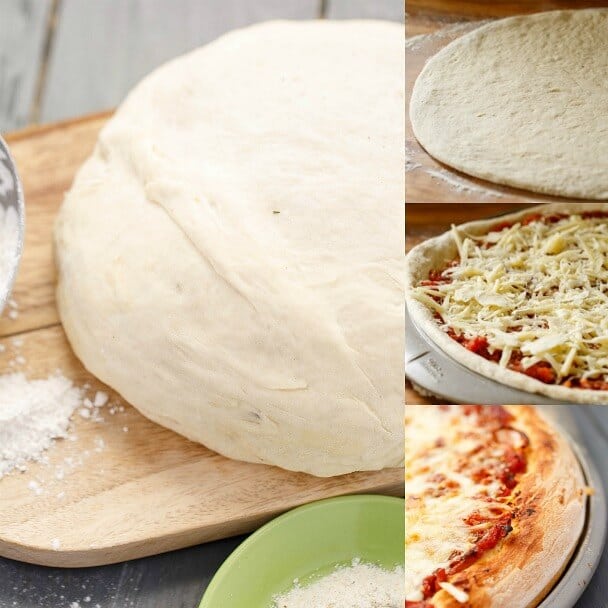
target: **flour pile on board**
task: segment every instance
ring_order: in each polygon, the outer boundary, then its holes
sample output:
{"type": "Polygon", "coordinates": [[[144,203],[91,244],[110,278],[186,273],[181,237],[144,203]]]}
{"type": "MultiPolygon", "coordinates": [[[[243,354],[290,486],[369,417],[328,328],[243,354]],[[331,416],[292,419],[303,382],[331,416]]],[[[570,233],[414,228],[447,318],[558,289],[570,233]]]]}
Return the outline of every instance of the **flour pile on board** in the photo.
{"type": "Polygon", "coordinates": [[[16,264],[16,258],[18,246],[19,230],[19,223],[17,211],[12,207],[5,208],[0,204],[0,301],[4,301],[8,294],[8,285],[11,274],[16,264]]]}
{"type": "Polygon", "coordinates": [[[49,448],[55,438],[66,436],[70,418],[75,409],[83,403],[84,390],[74,386],[71,381],[58,373],[50,376],[46,379],[28,380],[23,373],[13,373],[0,376],[0,478],[15,468],[23,470],[28,461],[39,459],[44,451],[49,448]]]}
{"type": "Polygon", "coordinates": [[[339,568],[329,575],[307,586],[301,587],[297,582],[294,588],[285,594],[274,598],[274,608],[309,608],[313,606],[317,608],[402,608],[404,603],[404,568],[400,566],[390,572],[374,565],[361,563],[359,559],[354,559],[351,566],[339,568]]]}

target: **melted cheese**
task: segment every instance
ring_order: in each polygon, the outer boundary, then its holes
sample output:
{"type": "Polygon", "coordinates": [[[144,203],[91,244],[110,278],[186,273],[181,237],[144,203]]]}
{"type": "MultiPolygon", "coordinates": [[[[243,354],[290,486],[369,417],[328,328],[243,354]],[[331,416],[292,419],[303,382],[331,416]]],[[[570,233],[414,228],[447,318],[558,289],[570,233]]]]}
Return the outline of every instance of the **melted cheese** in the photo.
{"type": "MultiPolygon", "coordinates": [[[[415,406],[406,408],[405,479],[406,513],[406,559],[405,578],[406,600],[421,601],[423,597],[421,587],[423,580],[440,568],[447,568],[457,554],[464,554],[474,546],[474,531],[487,524],[471,527],[463,521],[474,512],[485,512],[490,508],[501,511],[506,505],[496,500],[480,500],[479,495],[494,499],[500,487],[499,483],[481,484],[470,478],[470,470],[493,456],[500,456],[500,452],[487,444],[487,432],[479,427],[476,415],[463,416],[460,406],[451,406],[449,410],[438,406],[415,406]],[[459,484],[454,490],[438,495],[437,475],[442,475],[448,481],[459,484]],[[436,447],[438,438],[445,444],[445,448],[436,447]],[[481,444],[487,447],[478,452],[481,444]]],[[[459,602],[467,594],[451,585],[447,591],[459,602]]]]}
{"type": "Polygon", "coordinates": [[[421,588],[424,578],[430,575],[438,568],[447,568],[454,552],[465,552],[473,547],[471,540],[471,531],[462,520],[475,510],[476,504],[474,500],[451,497],[445,500],[427,498],[422,508],[406,509],[406,557],[405,580],[407,600],[419,601],[423,599],[421,588]]]}
{"type": "Polygon", "coordinates": [[[608,221],[604,218],[585,218],[573,215],[553,223],[535,221],[525,225],[517,223],[510,227],[481,236],[467,235],[452,227],[452,235],[459,253],[459,264],[445,271],[443,275],[452,279],[450,283],[415,288],[413,296],[442,315],[445,330],[449,327],[468,338],[483,336],[487,338],[490,352],[504,350],[499,365],[506,367],[511,353],[515,348],[524,355],[522,363],[524,369],[540,361],[549,362],[557,376],[557,381],[567,376],[608,379],[608,221]]]}
{"type": "Polygon", "coordinates": [[[450,583],[446,582],[441,582],[443,583],[439,583],[440,587],[450,594],[455,599],[460,603],[464,603],[468,601],[469,597],[468,593],[465,592],[454,585],[450,583]]]}

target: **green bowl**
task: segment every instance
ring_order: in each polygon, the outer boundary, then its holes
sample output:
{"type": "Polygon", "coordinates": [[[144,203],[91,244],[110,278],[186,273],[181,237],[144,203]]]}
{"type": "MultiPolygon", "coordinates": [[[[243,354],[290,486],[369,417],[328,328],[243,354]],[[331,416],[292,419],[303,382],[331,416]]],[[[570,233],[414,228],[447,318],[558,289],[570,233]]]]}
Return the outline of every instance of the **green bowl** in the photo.
{"type": "Polygon", "coordinates": [[[354,558],[389,569],[404,564],[404,499],[373,495],[354,495],[318,501],[295,509],[274,519],[254,533],[233,552],[217,572],[204,595],[200,608],[271,608],[274,596],[290,590],[296,577],[302,585],[330,573],[336,565],[349,565],[354,558]]]}

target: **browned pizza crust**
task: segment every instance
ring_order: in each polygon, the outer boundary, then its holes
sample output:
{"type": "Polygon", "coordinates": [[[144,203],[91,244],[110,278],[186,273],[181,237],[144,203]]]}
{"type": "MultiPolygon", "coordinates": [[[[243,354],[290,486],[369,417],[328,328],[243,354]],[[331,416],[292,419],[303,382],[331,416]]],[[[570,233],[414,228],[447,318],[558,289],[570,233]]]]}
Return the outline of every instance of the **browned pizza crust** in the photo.
{"type": "MultiPolygon", "coordinates": [[[[459,253],[452,235],[449,231],[425,241],[413,248],[406,257],[405,284],[405,297],[409,314],[414,323],[424,331],[440,349],[451,357],[472,370],[506,385],[531,392],[545,395],[554,399],[586,404],[608,404],[608,391],[565,387],[560,385],[546,384],[525,374],[501,366],[468,350],[450,337],[439,326],[433,316],[433,311],[413,296],[413,288],[417,286],[421,280],[427,279],[430,271],[434,269],[443,268],[445,264],[455,259],[459,253]]],[[[525,208],[519,211],[498,217],[465,223],[457,227],[458,232],[476,235],[487,234],[495,226],[506,221],[518,221],[530,214],[575,213],[599,210],[608,212],[608,203],[582,203],[550,203],[525,208]]]]}
{"type": "Polygon", "coordinates": [[[516,501],[518,512],[513,522],[513,531],[501,542],[465,571],[449,578],[451,582],[470,593],[469,601],[463,605],[444,591],[436,594],[432,601],[434,608],[533,608],[539,604],[564,571],[576,547],[584,526],[586,507],[585,483],[580,466],[567,441],[552,428],[538,410],[530,406],[506,406],[517,421],[512,425],[528,434],[530,441],[527,470],[520,480],[516,501]]]}

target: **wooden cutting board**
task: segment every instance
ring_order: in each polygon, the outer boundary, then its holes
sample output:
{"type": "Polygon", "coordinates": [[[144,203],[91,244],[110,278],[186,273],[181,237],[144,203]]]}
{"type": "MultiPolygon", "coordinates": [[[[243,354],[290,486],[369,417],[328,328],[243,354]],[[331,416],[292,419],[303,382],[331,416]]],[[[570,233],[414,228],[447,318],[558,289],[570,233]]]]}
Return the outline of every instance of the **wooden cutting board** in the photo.
{"type": "MultiPolygon", "coordinates": [[[[528,2],[502,1],[498,2],[476,1],[456,2],[452,0],[408,0],[406,22],[406,108],[409,108],[410,96],[416,79],[428,60],[453,40],[473,29],[486,20],[507,17],[514,15],[559,9],[574,8],[595,7],[606,4],[593,0],[582,0],[576,3],[564,0],[552,0],[528,2]]],[[[406,202],[411,203],[474,203],[487,202],[524,203],[562,201],[570,199],[547,196],[499,185],[469,176],[435,160],[419,145],[413,133],[408,111],[406,114],[406,202]]]]}
{"type": "Polygon", "coordinates": [[[0,556],[49,566],[72,567],[100,565],[149,555],[251,531],[281,512],[314,500],[350,493],[379,493],[403,496],[403,470],[395,469],[323,479],[266,466],[229,460],[146,419],[85,370],[72,352],[60,324],[54,298],[55,274],[52,253],[53,220],[78,168],[92,150],[99,131],[110,114],[104,114],[14,133],[6,137],[24,184],[27,217],[24,255],[13,295],[19,310],[17,319],[9,318],[6,310],[0,321],[0,342],[7,349],[0,353],[0,373],[19,370],[34,378],[46,377],[58,368],[78,386],[90,385],[88,393],[92,398],[97,390],[106,391],[117,408],[101,407],[102,422],[75,415],[72,434],[76,440],[60,440],[47,452],[48,462],[32,464],[25,473],[11,473],[0,480],[0,556]],[[26,363],[14,364],[17,354],[24,358],[26,363]]]}

